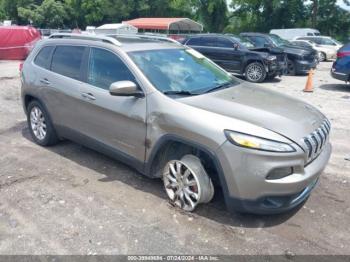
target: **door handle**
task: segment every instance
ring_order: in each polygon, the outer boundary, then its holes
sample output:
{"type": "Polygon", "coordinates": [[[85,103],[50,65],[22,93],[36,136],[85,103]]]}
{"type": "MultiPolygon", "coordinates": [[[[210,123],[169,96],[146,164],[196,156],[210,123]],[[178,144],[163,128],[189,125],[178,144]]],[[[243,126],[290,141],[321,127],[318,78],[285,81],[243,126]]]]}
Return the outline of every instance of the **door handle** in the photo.
{"type": "Polygon", "coordinates": [[[95,96],[93,94],[89,93],[82,93],[81,95],[82,97],[87,99],[90,100],[96,100],[95,96]]]}
{"type": "Polygon", "coordinates": [[[44,78],[45,79],[40,79],[40,81],[42,84],[49,85],[50,83],[48,79],[44,78]]]}

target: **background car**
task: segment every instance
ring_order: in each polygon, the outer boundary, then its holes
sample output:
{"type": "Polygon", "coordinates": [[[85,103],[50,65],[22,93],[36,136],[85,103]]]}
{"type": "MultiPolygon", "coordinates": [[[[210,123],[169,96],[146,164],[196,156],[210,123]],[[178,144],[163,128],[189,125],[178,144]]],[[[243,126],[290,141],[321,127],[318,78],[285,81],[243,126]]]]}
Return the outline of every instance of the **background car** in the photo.
{"type": "Polygon", "coordinates": [[[239,35],[245,37],[253,42],[256,46],[261,47],[266,47],[273,48],[277,47],[282,48],[287,55],[287,67],[286,74],[291,75],[304,74],[308,73],[311,68],[316,68],[318,61],[317,52],[309,48],[305,48],[296,46],[285,40],[276,35],[271,34],[255,33],[242,33],[239,35]]]}
{"type": "Polygon", "coordinates": [[[291,41],[291,43],[297,46],[303,47],[306,48],[311,48],[317,51],[318,53],[318,57],[320,62],[332,59],[335,59],[336,57],[337,52],[336,51],[334,48],[330,48],[327,46],[323,46],[316,44],[316,43],[309,40],[295,40],[291,41]]]}
{"type": "Polygon", "coordinates": [[[244,75],[247,80],[251,82],[263,82],[266,78],[271,79],[278,75],[282,75],[286,65],[286,59],[282,49],[278,49],[270,50],[266,48],[256,48],[253,43],[245,38],[234,35],[208,34],[201,34],[187,37],[182,43],[195,49],[215,62],[229,72],[244,75]]]}
{"type": "Polygon", "coordinates": [[[331,71],[331,74],[333,78],[347,82],[349,82],[350,78],[350,43],[346,45],[345,45],[338,51],[337,55],[337,59],[333,64],[331,71]]]}
{"type": "Polygon", "coordinates": [[[294,40],[306,40],[311,41],[317,44],[322,47],[325,47],[333,49],[336,53],[343,45],[342,43],[330,37],[324,36],[309,36],[307,37],[298,37],[294,40]]]}
{"type": "Polygon", "coordinates": [[[274,34],[279,36],[284,39],[288,40],[292,40],[296,37],[307,36],[320,36],[320,32],[318,30],[310,28],[291,28],[289,29],[274,29],[270,30],[270,34],[274,34]]]}

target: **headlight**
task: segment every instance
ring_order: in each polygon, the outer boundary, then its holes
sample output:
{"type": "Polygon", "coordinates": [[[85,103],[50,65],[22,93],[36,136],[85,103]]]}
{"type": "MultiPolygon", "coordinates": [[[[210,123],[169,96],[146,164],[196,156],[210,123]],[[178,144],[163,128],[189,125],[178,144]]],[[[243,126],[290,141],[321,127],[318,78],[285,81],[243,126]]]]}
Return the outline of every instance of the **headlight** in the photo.
{"type": "Polygon", "coordinates": [[[232,131],[228,130],[225,130],[225,134],[229,141],[238,146],[248,148],[259,150],[274,152],[294,152],[296,151],[294,147],[292,145],[285,143],[271,140],[246,134],[232,131]]]}
{"type": "Polygon", "coordinates": [[[266,59],[270,61],[276,60],[278,58],[275,56],[268,56],[266,59]]]}

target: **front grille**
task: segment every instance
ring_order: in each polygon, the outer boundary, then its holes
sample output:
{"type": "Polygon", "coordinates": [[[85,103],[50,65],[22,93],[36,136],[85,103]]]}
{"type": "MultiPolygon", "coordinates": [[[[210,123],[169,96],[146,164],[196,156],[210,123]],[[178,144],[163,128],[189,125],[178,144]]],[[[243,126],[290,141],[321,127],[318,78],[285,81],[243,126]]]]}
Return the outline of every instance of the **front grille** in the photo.
{"type": "Polygon", "coordinates": [[[331,128],[331,124],[330,124],[329,120],[326,119],[319,128],[303,139],[308,159],[307,161],[308,163],[317,157],[322,151],[328,140],[331,128]]]}

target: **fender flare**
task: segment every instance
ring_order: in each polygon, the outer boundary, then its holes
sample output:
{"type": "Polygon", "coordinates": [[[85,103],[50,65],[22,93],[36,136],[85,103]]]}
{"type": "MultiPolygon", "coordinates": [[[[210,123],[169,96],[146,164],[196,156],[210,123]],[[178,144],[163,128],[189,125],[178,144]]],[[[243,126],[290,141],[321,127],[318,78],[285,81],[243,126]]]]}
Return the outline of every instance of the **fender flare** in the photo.
{"type": "Polygon", "coordinates": [[[190,140],[181,137],[177,135],[171,134],[167,134],[160,137],[154,146],[144,167],[144,174],[149,177],[151,176],[150,174],[152,166],[156,156],[159,151],[166,143],[171,142],[177,142],[182,143],[200,150],[209,155],[214,163],[218,175],[221,188],[223,192],[226,207],[231,207],[230,203],[231,199],[229,195],[228,187],[221,164],[215,152],[206,146],[190,140]]]}

